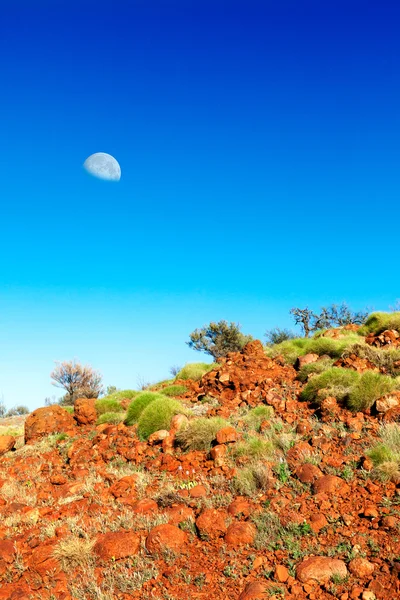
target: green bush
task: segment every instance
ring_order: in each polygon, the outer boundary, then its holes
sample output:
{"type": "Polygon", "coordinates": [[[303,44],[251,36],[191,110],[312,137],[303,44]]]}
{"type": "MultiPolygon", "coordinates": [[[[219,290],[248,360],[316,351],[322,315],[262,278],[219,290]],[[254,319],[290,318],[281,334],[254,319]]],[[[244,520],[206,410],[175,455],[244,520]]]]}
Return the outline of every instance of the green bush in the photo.
{"type": "Polygon", "coordinates": [[[145,440],[153,433],[156,431],[164,429],[169,429],[172,417],[176,414],[185,413],[186,411],[183,405],[178,401],[161,396],[163,398],[152,401],[142,412],[138,421],[138,434],[140,439],[145,440]]]}
{"type": "Polygon", "coordinates": [[[64,410],[66,410],[69,414],[73,414],[74,412],[74,407],[72,406],[63,406],[64,410]]]}
{"type": "Polygon", "coordinates": [[[271,406],[263,405],[259,405],[248,412],[243,418],[243,420],[247,427],[250,429],[258,432],[260,429],[263,421],[268,420],[272,418],[274,414],[274,410],[271,406]]]}
{"type": "Polygon", "coordinates": [[[201,417],[192,420],[185,426],[180,429],[176,434],[177,443],[182,446],[184,450],[209,450],[214,439],[219,430],[229,425],[229,423],[223,419],[219,417],[205,418],[201,417]]]}
{"type": "Polygon", "coordinates": [[[274,454],[275,448],[274,444],[270,440],[266,440],[256,437],[249,437],[247,440],[234,444],[232,448],[232,453],[233,457],[246,457],[254,459],[260,459],[270,457],[274,454]]]}
{"type": "Polygon", "coordinates": [[[344,369],[336,367],[332,367],[319,375],[317,375],[310,380],[302,391],[301,394],[301,399],[310,402],[317,402],[322,398],[318,395],[318,391],[323,389],[326,390],[325,396],[334,396],[337,400],[341,400],[347,397],[351,390],[359,380],[360,376],[358,372],[348,369],[344,369]]]}
{"type": "Polygon", "coordinates": [[[392,480],[397,482],[400,478],[400,425],[396,423],[390,423],[380,426],[379,435],[380,441],[367,452],[367,456],[369,456],[373,462],[375,468],[373,474],[379,479],[385,481],[392,480]]]}
{"type": "Polygon", "coordinates": [[[271,473],[267,467],[260,462],[258,462],[244,468],[238,470],[231,482],[232,491],[237,494],[243,495],[252,496],[260,490],[266,490],[270,484],[271,473]]]}
{"type": "Polygon", "coordinates": [[[178,396],[184,394],[188,391],[188,388],[184,386],[176,385],[170,385],[160,390],[160,393],[169,397],[173,397],[178,396]]]}
{"type": "Polygon", "coordinates": [[[381,333],[386,330],[394,329],[400,333],[400,312],[393,312],[389,313],[383,312],[375,312],[370,315],[367,320],[364,326],[359,329],[358,332],[361,335],[367,335],[370,333],[377,335],[381,333]]]}
{"type": "Polygon", "coordinates": [[[145,409],[153,402],[157,400],[163,400],[166,398],[160,394],[155,392],[145,391],[138,394],[134,400],[129,405],[125,421],[126,426],[131,426],[139,420],[140,416],[145,409]]]}
{"type": "Polygon", "coordinates": [[[348,395],[347,404],[350,409],[354,411],[364,410],[370,408],[377,399],[393,390],[396,386],[396,381],[390,377],[373,371],[367,371],[362,373],[357,383],[353,386],[348,395]]]}
{"type": "Polygon", "coordinates": [[[176,377],[177,380],[185,380],[190,379],[194,381],[200,380],[203,375],[217,367],[219,365],[216,363],[189,363],[182,368],[179,372],[176,377]]]}
{"type": "Polygon", "coordinates": [[[297,379],[303,383],[307,382],[310,375],[317,375],[322,373],[333,366],[334,359],[330,358],[322,358],[315,362],[304,365],[298,372],[297,379]]]}
{"type": "Polygon", "coordinates": [[[97,425],[104,424],[104,423],[113,424],[118,424],[123,421],[124,417],[124,414],[120,412],[105,412],[107,413],[102,413],[97,420],[97,425]]]}
{"type": "Polygon", "coordinates": [[[113,412],[113,413],[124,412],[124,408],[121,405],[119,401],[114,399],[108,398],[104,398],[96,401],[95,406],[98,416],[108,413],[113,412]]]}
{"type": "Polygon", "coordinates": [[[351,335],[347,335],[342,338],[334,339],[327,337],[323,337],[311,338],[307,348],[307,352],[317,354],[321,356],[326,354],[332,358],[339,358],[349,345],[358,341],[360,337],[353,333],[351,335]]]}
{"type": "Polygon", "coordinates": [[[174,379],[166,379],[168,380],[163,380],[151,385],[147,388],[146,387],[147,391],[160,392],[162,391],[162,387],[167,384],[170,384],[174,382],[174,379]]]}

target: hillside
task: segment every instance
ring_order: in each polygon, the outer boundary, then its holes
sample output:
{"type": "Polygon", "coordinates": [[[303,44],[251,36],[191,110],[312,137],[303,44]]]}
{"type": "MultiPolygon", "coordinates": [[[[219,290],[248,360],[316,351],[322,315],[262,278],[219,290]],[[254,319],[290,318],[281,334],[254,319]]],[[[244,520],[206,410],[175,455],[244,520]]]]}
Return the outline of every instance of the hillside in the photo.
{"type": "Polygon", "coordinates": [[[352,326],[320,332],[310,339],[290,340],[266,349],[259,341],[249,342],[241,352],[231,353],[207,372],[207,367],[189,367],[173,381],[163,382],[142,393],[118,394],[103,400],[78,399],[73,414],[58,406],[39,408],[25,419],[24,441],[8,422],[0,430],[0,600],[104,600],[119,599],[190,600],[333,599],[392,600],[400,597],[400,315],[372,315],[363,328],[352,326]]]}

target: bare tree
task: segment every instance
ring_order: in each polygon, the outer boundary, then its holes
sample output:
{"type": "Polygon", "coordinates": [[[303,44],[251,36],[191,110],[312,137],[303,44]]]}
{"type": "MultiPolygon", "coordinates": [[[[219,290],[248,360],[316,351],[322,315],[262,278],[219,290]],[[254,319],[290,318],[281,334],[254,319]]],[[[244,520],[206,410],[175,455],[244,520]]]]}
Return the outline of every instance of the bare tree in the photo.
{"type": "Polygon", "coordinates": [[[50,375],[53,380],[52,384],[58,387],[65,389],[67,393],[63,398],[61,404],[72,404],[77,397],[97,398],[103,392],[102,383],[102,377],[100,373],[94,370],[91,366],[85,365],[85,366],[74,360],[72,361],[57,362],[56,367],[50,375]]]}
{"type": "Polygon", "coordinates": [[[289,313],[292,314],[296,325],[300,325],[302,327],[305,337],[309,337],[309,335],[314,329],[314,322],[317,318],[317,314],[315,314],[307,307],[303,309],[297,308],[292,308],[289,313]]]}
{"type": "Polygon", "coordinates": [[[174,377],[176,377],[180,371],[181,371],[182,367],[175,365],[169,369],[170,374],[174,377]]]}

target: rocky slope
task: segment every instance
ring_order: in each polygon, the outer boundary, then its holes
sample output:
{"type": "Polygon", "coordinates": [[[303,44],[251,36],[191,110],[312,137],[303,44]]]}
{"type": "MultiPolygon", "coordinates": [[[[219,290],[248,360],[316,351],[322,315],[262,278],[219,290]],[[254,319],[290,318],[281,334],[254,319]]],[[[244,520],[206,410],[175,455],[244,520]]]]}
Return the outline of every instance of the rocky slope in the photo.
{"type": "MultiPolygon", "coordinates": [[[[345,409],[332,397],[312,406],[298,398],[303,386],[297,379],[297,370],[278,358],[267,358],[260,342],[252,342],[240,353],[232,353],[198,382],[182,381],[189,390],[180,397],[186,413],[172,418],[169,431],[156,432],[146,442],[138,438],[136,426],[97,424],[94,400],[77,401],[74,416],[59,407],[40,408],[26,419],[25,444],[11,436],[0,435],[0,600],[18,600],[205,599],[209,600],[304,599],[400,599],[400,478],[378,478],[367,450],[379,441],[380,423],[400,420],[396,396],[378,412],[372,408],[356,414],[345,409]],[[179,432],[200,416],[227,420],[213,433],[209,448],[205,438],[195,443],[186,435],[186,446],[179,432]]],[[[375,367],[351,355],[342,361],[341,367],[362,370],[375,367]]],[[[370,336],[370,344],[384,343],[388,335],[379,340],[370,336]]],[[[301,357],[302,364],[317,359],[301,357]]]]}

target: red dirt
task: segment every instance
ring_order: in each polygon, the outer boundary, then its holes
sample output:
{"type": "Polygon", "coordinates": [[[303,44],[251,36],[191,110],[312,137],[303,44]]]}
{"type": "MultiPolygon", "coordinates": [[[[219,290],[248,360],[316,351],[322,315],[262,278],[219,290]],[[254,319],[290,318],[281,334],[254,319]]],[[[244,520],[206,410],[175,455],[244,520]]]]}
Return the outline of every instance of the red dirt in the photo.
{"type": "MultiPolygon", "coordinates": [[[[200,382],[183,382],[189,390],[182,400],[189,407],[198,406],[207,396],[218,400],[218,406],[207,405],[208,414],[231,418],[233,429],[222,431],[212,451],[183,451],[174,444],[174,433],[151,444],[138,440],[135,426],[74,424],[65,416],[70,434],[66,439],[35,441],[0,458],[0,600],[130,600],[137,599],[272,600],[370,599],[393,600],[400,597],[400,482],[382,483],[374,479],[366,450],[376,441],[379,424],[391,411],[394,420],[400,421],[395,407],[382,416],[365,413],[354,414],[338,406],[335,399],[326,398],[325,409],[317,411],[298,399],[302,386],[296,379],[295,369],[265,356],[260,342],[252,342],[240,353],[231,353],[218,368],[204,376],[200,382]],[[275,457],[263,458],[265,477],[262,487],[247,496],[232,487],[237,470],[252,464],[248,456],[238,456],[234,464],[232,454],[245,434],[243,412],[262,403],[274,407],[275,417],[262,423],[260,437],[273,431],[279,441],[275,457]]],[[[34,432],[47,432],[47,424],[43,422],[34,432]]]]}

